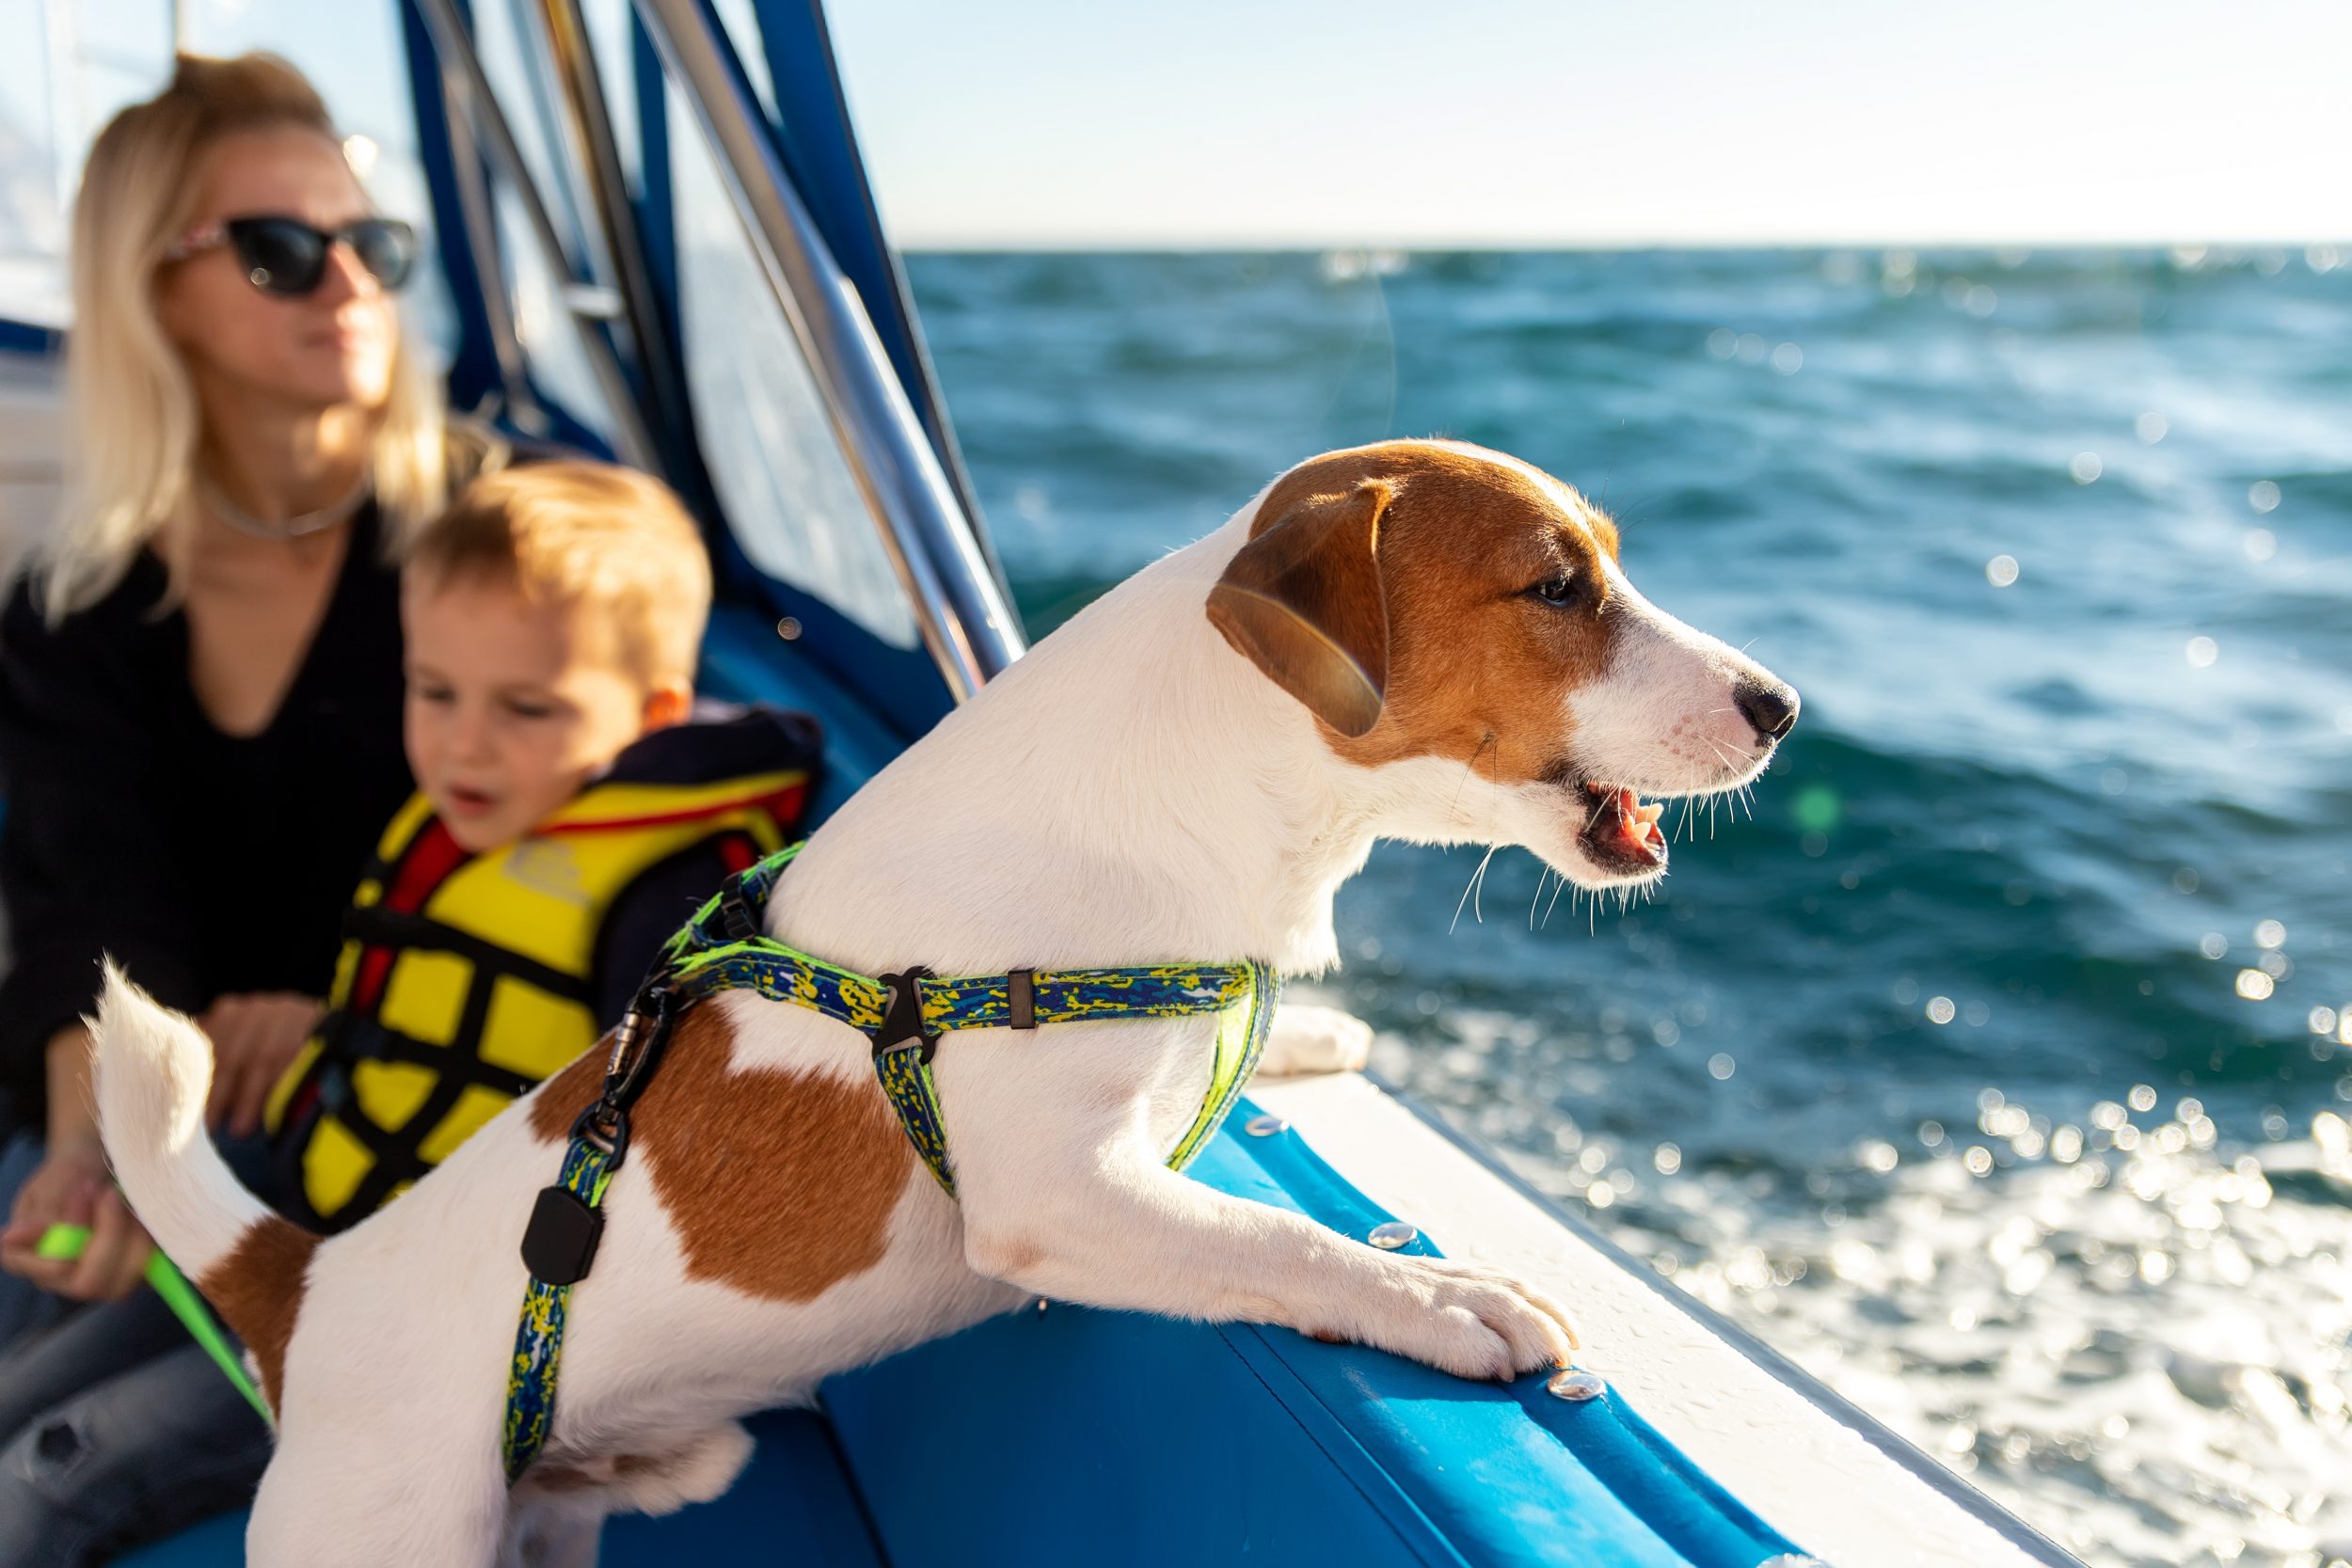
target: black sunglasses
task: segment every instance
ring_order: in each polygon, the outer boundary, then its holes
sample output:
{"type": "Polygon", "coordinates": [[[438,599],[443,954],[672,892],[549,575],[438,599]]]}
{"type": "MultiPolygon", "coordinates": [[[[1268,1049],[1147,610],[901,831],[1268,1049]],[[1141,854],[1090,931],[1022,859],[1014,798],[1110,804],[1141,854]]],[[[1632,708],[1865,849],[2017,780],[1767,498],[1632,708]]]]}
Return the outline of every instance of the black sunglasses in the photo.
{"type": "Polygon", "coordinates": [[[348,245],[363,268],[387,291],[398,291],[408,281],[419,249],[413,228],[402,221],[373,217],[358,220],[328,231],[289,215],[258,215],[227,219],[192,230],[165,253],[165,261],[177,261],[222,245],[232,245],[250,283],[264,293],[282,297],[303,297],[317,289],[324,278],[330,248],[339,242],[348,245]]]}

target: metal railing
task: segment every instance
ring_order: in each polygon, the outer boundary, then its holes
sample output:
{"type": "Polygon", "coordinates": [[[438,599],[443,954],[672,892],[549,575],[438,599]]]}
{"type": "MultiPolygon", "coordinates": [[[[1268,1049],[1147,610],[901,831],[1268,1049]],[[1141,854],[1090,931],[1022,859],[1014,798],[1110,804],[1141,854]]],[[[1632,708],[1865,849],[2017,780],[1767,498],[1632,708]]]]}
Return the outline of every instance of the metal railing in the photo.
{"type": "Polygon", "coordinates": [[[793,185],[744,70],[707,0],[635,0],[637,13],[704,135],[771,294],[808,363],[849,472],[873,517],[888,557],[914,606],[918,633],[960,703],[1024,651],[1017,622],[982,554],[976,532],[882,346],[856,290],[842,272],[793,185]]]}
{"type": "MultiPolygon", "coordinates": [[[[444,94],[469,122],[469,130],[513,190],[526,222],[559,284],[559,304],[580,315],[579,304],[588,296],[577,287],[596,280],[572,259],[538,190],[509,122],[492,88],[455,0],[418,0],[444,78],[444,94]]],[[[666,466],[651,437],[634,391],[610,346],[599,332],[575,322],[588,368],[612,422],[615,453],[628,464],[667,478],[666,466]]],[[[469,230],[485,223],[494,235],[488,214],[467,214],[469,230]]],[[[485,293],[499,286],[494,271],[482,277],[485,293]]]]}

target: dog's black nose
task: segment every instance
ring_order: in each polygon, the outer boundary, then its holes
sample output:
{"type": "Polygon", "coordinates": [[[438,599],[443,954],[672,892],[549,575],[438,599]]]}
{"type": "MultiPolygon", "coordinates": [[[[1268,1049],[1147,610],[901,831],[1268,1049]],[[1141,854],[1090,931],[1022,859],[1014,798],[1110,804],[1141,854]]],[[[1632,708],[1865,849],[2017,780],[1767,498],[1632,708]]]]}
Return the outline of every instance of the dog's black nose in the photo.
{"type": "Polygon", "coordinates": [[[1785,736],[1794,725],[1801,703],[1793,688],[1774,683],[1754,683],[1740,686],[1735,691],[1735,702],[1739,711],[1750,721],[1760,740],[1776,740],[1785,736]]]}

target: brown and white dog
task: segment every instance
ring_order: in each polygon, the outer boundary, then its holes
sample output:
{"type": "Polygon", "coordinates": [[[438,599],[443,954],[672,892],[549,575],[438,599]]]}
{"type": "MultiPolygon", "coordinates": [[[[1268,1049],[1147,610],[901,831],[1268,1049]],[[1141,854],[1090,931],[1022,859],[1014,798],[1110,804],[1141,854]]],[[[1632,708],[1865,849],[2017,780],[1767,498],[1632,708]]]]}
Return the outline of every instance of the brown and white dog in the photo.
{"type": "MultiPolygon", "coordinates": [[[[1564,1361],[1576,1342],[1564,1307],[1511,1277],[1459,1261],[1389,1253],[1170,1173],[1162,1158],[1200,1104],[1214,1023],[1201,1018],[952,1035],[935,1065],[961,1198],[951,1203],[915,1162],[875,1081],[865,1037],[811,1012],[732,992],[690,1014],[635,1114],[631,1157],[611,1188],[596,1272],[574,1291],[556,1425],[542,1459],[510,1493],[501,1465],[501,1405],[524,1276],[520,1230],[603,1067],[593,1051],[472,1139],[405,1197],[348,1233],[320,1242],[273,1215],[230,1178],[202,1130],[210,1053],[193,1026],[112,976],[98,1022],[98,1091],[108,1152],[141,1219],[246,1340],[280,1423],[248,1533],[260,1565],[590,1560],[607,1512],[668,1509],[722,1493],[746,1458],[743,1413],[811,1398],[820,1380],[1039,1297],[1197,1319],[1272,1323],[1380,1347],[1470,1378],[1499,1378],[1564,1361]]],[[[1654,609],[1626,578],[1613,524],[1570,488],[1514,458],[1452,442],[1405,441],[1332,453],[1293,468],[1217,531],[1139,573],[1052,636],[874,779],[814,837],[770,907],[773,935],[870,974],[921,962],[944,973],[1260,957],[1295,974],[1333,964],[1332,895],[1378,839],[1523,845],[1582,888],[1639,885],[1663,872],[1667,850],[1641,798],[1717,793],[1755,777],[1794,719],[1796,695],[1754,662],[1654,609]]]]}

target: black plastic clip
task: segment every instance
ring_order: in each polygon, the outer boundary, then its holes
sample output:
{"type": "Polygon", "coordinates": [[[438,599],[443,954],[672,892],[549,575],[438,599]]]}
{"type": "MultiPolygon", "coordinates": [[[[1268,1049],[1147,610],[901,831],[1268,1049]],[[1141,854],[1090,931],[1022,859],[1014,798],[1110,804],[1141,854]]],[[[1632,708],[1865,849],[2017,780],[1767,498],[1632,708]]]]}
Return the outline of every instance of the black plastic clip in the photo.
{"type": "Polygon", "coordinates": [[[603,1213],[565,1187],[554,1184],[540,1191],[522,1243],[522,1259],[533,1276],[550,1286],[568,1286],[586,1276],[593,1263],[603,1228],[603,1213]]]}
{"type": "Polygon", "coordinates": [[[752,942],[763,934],[758,911],[745,892],[743,884],[744,873],[739,873],[725,879],[719,895],[719,911],[723,925],[731,940],[738,942],[752,942]]]}
{"type": "Polygon", "coordinates": [[[914,966],[901,973],[878,976],[890,992],[883,1020],[872,1039],[875,1056],[898,1050],[919,1048],[922,1061],[927,1067],[932,1061],[939,1037],[937,1032],[925,1029],[919,991],[919,980],[932,977],[930,971],[920,966],[914,966]]]}

